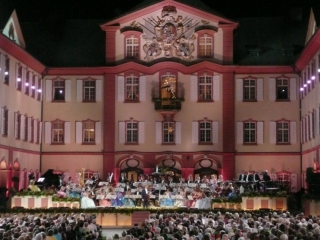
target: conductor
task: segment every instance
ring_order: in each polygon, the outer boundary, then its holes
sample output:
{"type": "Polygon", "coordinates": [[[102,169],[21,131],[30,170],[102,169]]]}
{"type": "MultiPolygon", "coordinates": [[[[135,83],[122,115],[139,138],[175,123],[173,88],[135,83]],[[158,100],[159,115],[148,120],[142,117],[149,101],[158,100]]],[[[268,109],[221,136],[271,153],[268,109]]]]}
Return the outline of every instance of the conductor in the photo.
{"type": "Polygon", "coordinates": [[[142,190],[141,192],[141,196],[143,205],[143,208],[147,208],[148,206],[148,197],[149,199],[148,194],[149,191],[148,190],[148,185],[146,184],[142,190]]]}

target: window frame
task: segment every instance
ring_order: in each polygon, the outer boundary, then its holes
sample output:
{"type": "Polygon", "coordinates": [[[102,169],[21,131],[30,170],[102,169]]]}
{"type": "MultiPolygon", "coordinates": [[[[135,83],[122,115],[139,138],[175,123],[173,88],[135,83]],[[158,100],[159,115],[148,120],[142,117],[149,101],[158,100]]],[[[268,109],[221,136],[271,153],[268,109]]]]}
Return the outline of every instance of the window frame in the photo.
{"type": "Polygon", "coordinates": [[[290,101],[290,79],[287,77],[284,76],[276,78],[276,101],[284,102],[286,101],[290,101]],[[285,87],[287,88],[287,98],[279,98],[278,92],[280,89],[278,88],[282,88],[285,87]],[[286,82],[287,80],[287,85],[283,84],[284,79],[286,82]],[[282,84],[279,84],[279,81],[282,81],[282,84]]]}
{"type": "Polygon", "coordinates": [[[10,75],[10,58],[7,56],[9,55],[5,55],[5,67],[4,80],[4,84],[9,85],[10,75]]]}
{"type": "Polygon", "coordinates": [[[17,67],[18,67],[18,68],[17,72],[18,76],[16,76],[16,80],[17,84],[16,89],[21,92],[22,90],[22,67],[20,63],[19,63],[17,67]]]}
{"type": "Polygon", "coordinates": [[[131,31],[127,31],[123,32],[124,38],[124,58],[133,59],[139,59],[140,57],[140,48],[141,42],[140,38],[142,33],[143,32],[130,30],[131,31]],[[127,40],[130,39],[137,39],[137,43],[134,43],[130,45],[128,45],[127,40]],[[131,50],[130,54],[128,54],[128,46],[133,46],[131,50]],[[134,49],[137,50],[135,54],[134,49]]]}
{"type": "Polygon", "coordinates": [[[24,130],[24,139],[21,140],[25,141],[28,141],[28,118],[26,114],[25,117],[24,122],[25,120],[24,125],[25,125],[24,130]]]}
{"type": "Polygon", "coordinates": [[[276,144],[279,145],[289,145],[291,144],[290,139],[290,121],[285,119],[281,119],[281,120],[276,121],[276,144]],[[281,140],[283,141],[279,141],[279,136],[278,134],[281,129],[282,132],[281,136],[284,138],[286,135],[287,141],[281,140]],[[288,127],[286,128],[282,127],[279,131],[279,125],[277,124],[287,124],[288,127]],[[287,134],[284,133],[287,132],[287,134]]]}
{"type": "Polygon", "coordinates": [[[35,96],[36,90],[36,85],[35,84],[36,80],[36,76],[34,73],[32,76],[31,92],[31,98],[35,98],[36,94],[35,96]]]}
{"type": "Polygon", "coordinates": [[[97,122],[89,119],[88,120],[82,121],[82,144],[85,145],[95,145],[96,143],[96,130],[95,123],[97,122]],[[93,124],[94,135],[92,139],[91,135],[90,138],[91,139],[94,141],[85,141],[86,131],[92,129],[93,128],[86,128],[86,124],[93,124]]]}
{"type": "Polygon", "coordinates": [[[129,73],[131,74],[127,74],[124,76],[125,82],[125,102],[138,102],[141,100],[139,99],[140,93],[140,78],[138,74],[136,73],[129,73]],[[131,96],[135,96],[135,99],[127,97],[130,95],[131,96]],[[130,87],[131,91],[128,90],[128,85],[129,87],[131,84],[131,87],[130,87]],[[131,83],[129,85],[128,80],[131,79],[131,83]],[[134,81],[132,80],[136,80],[137,82],[136,84],[132,82],[134,81]],[[136,89],[134,89],[135,87],[136,89]],[[134,91],[136,90],[136,92],[134,91]]]}
{"type": "MultiPolygon", "coordinates": [[[[82,92],[82,101],[85,102],[96,102],[96,90],[97,92],[96,85],[96,79],[90,78],[86,78],[82,80],[82,89],[83,87],[82,92]],[[91,89],[93,88],[94,90],[94,92],[95,93],[88,94],[91,96],[87,100],[86,95],[87,89],[91,89]],[[94,82],[94,87],[90,86],[86,86],[84,85],[88,82],[90,82],[90,83],[94,82]],[[93,98],[92,98],[91,94],[92,95],[93,94],[93,98]]],[[[89,93],[90,93],[90,90],[89,91],[89,93]]]]}
{"type": "Polygon", "coordinates": [[[214,56],[214,37],[215,31],[213,30],[206,29],[204,30],[197,31],[198,36],[197,47],[197,54],[198,58],[213,58],[214,56]],[[208,51],[212,50],[210,54],[207,53],[208,50],[207,49],[204,50],[204,52],[201,52],[201,46],[209,46],[212,48],[208,51]],[[211,44],[206,42],[203,44],[200,43],[202,38],[211,39],[211,44]]]}
{"type": "MultiPolygon", "coordinates": [[[[212,121],[210,120],[205,119],[203,120],[198,121],[198,131],[199,137],[198,144],[201,145],[211,145],[213,144],[212,137],[212,130],[213,132],[212,125],[212,121]],[[204,128],[205,133],[206,132],[209,131],[209,139],[210,137],[209,141],[202,141],[201,133],[203,128],[201,127],[202,126],[200,125],[204,123],[209,124],[209,130],[206,128],[204,128]]],[[[207,132],[205,135],[208,136],[207,132]]]]}
{"type": "MultiPolygon", "coordinates": [[[[172,97],[171,95],[172,93],[171,91],[170,97],[171,96],[170,98],[173,98],[178,96],[178,72],[175,70],[163,70],[159,72],[159,95],[161,99],[164,99],[168,97],[164,97],[163,91],[161,90],[164,90],[162,82],[166,80],[163,79],[168,78],[174,78],[175,81],[174,90],[173,96],[172,97]]],[[[165,104],[165,101],[162,101],[162,104],[165,104]]],[[[167,92],[170,92],[168,89],[167,90],[167,92]]],[[[171,86],[170,84],[169,86],[171,86]]]]}
{"type": "Polygon", "coordinates": [[[4,127],[4,133],[1,135],[4,137],[8,137],[9,123],[9,111],[7,107],[5,107],[7,106],[3,107],[4,113],[3,119],[4,127]]]}
{"type": "Polygon", "coordinates": [[[257,145],[257,123],[259,122],[250,119],[248,120],[243,121],[243,145],[257,145]],[[250,136],[252,135],[251,131],[254,131],[254,141],[246,141],[246,136],[250,136]],[[246,128],[246,124],[254,124],[254,128],[250,128],[248,129],[246,128]],[[247,133],[249,134],[246,134],[247,133]]]}
{"type": "Polygon", "coordinates": [[[174,145],[175,143],[175,122],[171,120],[167,120],[162,122],[162,144],[165,145],[174,145]],[[167,140],[165,142],[165,139],[169,139],[167,140]],[[171,127],[171,131],[170,129],[171,127]],[[171,140],[172,138],[172,142],[171,140]]]}
{"type": "MultiPolygon", "coordinates": [[[[64,124],[65,122],[61,120],[57,119],[57,120],[51,122],[51,144],[54,145],[61,145],[65,144],[65,128],[64,124]],[[57,130],[59,131],[57,136],[59,140],[59,137],[62,137],[62,140],[60,141],[54,141],[55,135],[55,130],[57,130]],[[62,128],[55,128],[55,124],[61,124],[62,126],[62,128]]],[[[39,132],[39,127],[38,130],[39,132]]],[[[37,139],[39,139],[38,137],[37,139]]]]}
{"type": "Polygon", "coordinates": [[[30,77],[31,71],[26,71],[26,77],[25,81],[24,85],[25,83],[24,89],[25,87],[24,92],[25,94],[29,96],[30,90],[30,77]]]}
{"type": "Polygon", "coordinates": [[[213,75],[207,73],[203,73],[198,76],[198,101],[201,102],[212,102],[213,100],[213,75]],[[204,96],[210,96],[210,98],[204,98],[200,97],[204,94],[206,95],[204,96]],[[210,93],[211,94],[206,93],[202,93],[202,91],[208,91],[209,89],[210,93]],[[211,83],[208,83],[207,81],[209,77],[211,81],[211,83]],[[201,83],[201,79],[203,79],[206,81],[203,83],[201,83]],[[205,86],[204,87],[204,88],[201,87],[205,86]]]}
{"type": "Polygon", "coordinates": [[[248,78],[243,78],[243,102],[257,102],[257,78],[251,77],[246,77],[248,78]],[[254,90],[254,98],[252,98],[249,96],[249,98],[246,98],[246,94],[249,93],[249,94],[247,95],[251,95],[252,91],[251,92],[252,87],[254,90]],[[250,81],[248,82],[254,81],[254,86],[251,86],[249,83],[249,86],[246,86],[246,81],[250,81]]]}
{"type": "Polygon", "coordinates": [[[16,111],[16,116],[17,118],[15,120],[15,130],[17,131],[15,139],[20,140],[21,134],[21,116],[22,114],[18,111],[17,113],[16,111]]]}
{"type": "Polygon", "coordinates": [[[38,78],[38,82],[37,97],[37,101],[41,101],[42,97],[42,80],[39,76],[38,78]]]}
{"type": "Polygon", "coordinates": [[[52,102],[65,102],[66,96],[66,83],[65,79],[60,78],[56,78],[52,80],[52,102]],[[58,95],[61,94],[63,95],[63,99],[56,99],[55,95],[56,96],[60,96],[58,95]],[[60,85],[58,86],[56,86],[54,85],[58,83],[64,83],[60,85]],[[58,90],[59,92],[59,93],[55,91],[58,90]],[[62,93],[60,92],[61,90],[62,92],[62,93]]]}
{"type": "Polygon", "coordinates": [[[133,119],[129,121],[125,121],[125,144],[130,145],[138,145],[139,143],[139,121],[133,119]],[[128,126],[129,124],[134,125],[132,124],[136,124],[136,128],[129,128],[128,126]],[[129,138],[128,138],[131,133],[131,139],[133,140],[137,140],[135,141],[128,141],[129,138]],[[136,137],[136,139],[134,139],[134,134],[136,137]],[[130,131],[130,134],[129,133],[130,131]]]}

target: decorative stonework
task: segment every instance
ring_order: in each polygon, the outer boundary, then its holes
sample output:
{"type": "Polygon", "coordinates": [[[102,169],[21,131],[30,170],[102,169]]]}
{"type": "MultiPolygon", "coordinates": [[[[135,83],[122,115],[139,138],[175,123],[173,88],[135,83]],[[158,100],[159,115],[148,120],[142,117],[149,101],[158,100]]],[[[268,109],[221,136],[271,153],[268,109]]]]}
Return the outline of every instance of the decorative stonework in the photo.
{"type": "Polygon", "coordinates": [[[203,20],[196,20],[188,16],[177,15],[177,9],[173,6],[164,6],[160,16],[144,18],[144,24],[136,21],[131,23],[131,27],[139,28],[143,29],[144,35],[146,42],[143,46],[143,50],[145,54],[144,61],[151,61],[161,56],[167,58],[178,57],[188,61],[194,59],[193,55],[195,48],[194,41],[196,40],[196,36],[194,35],[195,27],[199,25],[208,25],[210,22],[203,20]]]}

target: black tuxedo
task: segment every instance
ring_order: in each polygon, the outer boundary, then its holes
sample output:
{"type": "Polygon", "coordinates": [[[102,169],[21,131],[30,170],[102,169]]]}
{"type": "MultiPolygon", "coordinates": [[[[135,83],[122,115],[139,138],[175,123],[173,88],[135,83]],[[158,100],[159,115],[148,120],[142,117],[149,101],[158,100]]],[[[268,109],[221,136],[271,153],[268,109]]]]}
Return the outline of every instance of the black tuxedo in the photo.
{"type": "Polygon", "coordinates": [[[247,176],[244,174],[240,174],[239,177],[239,181],[244,181],[247,179],[245,177],[247,176]]]}
{"type": "Polygon", "coordinates": [[[141,192],[141,196],[144,209],[145,208],[149,207],[148,206],[148,195],[149,191],[148,190],[148,194],[145,188],[143,188],[141,192]]]}
{"type": "Polygon", "coordinates": [[[119,183],[126,183],[127,181],[126,177],[122,176],[120,176],[118,180],[119,183]]]}

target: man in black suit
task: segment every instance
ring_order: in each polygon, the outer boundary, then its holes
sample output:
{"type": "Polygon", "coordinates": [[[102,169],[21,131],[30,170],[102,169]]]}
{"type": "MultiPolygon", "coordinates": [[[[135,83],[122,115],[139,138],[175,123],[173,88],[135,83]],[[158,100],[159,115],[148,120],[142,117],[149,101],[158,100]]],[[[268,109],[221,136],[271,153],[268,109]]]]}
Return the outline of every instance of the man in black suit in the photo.
{"type": "Polygon", "coordinates": [[[245,173],[243,170],[242,172],[239,176],[239,180],[240,182],[244,182],[246,180],[245,176],[246,177],[245,173]]]}
{"type": "Polygon", "coordinates": [[[118,180],[119,183],[126,183],[128,181],[126,177],[125,178],[125,173],[121,173],[121,175],[118,180]]]}
{"type": "Polygon", "coordinates": [[[258,174],[258,172],[257,174],[254,170],[253,172],[253,176],[254,188],[255,191],[260,191],[260,178],[258,174]]]}
{"type": "Polygon", "coordinates": [[[143,205],[143,208],[147,208],[148,206],[148,195],[149,191],[148,189],[148,185],[146,184],[142,190],[141,192],[141,196],[143,205]]]}

